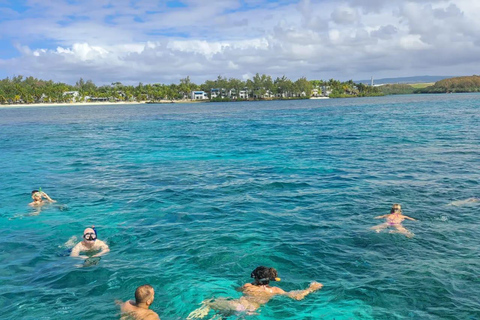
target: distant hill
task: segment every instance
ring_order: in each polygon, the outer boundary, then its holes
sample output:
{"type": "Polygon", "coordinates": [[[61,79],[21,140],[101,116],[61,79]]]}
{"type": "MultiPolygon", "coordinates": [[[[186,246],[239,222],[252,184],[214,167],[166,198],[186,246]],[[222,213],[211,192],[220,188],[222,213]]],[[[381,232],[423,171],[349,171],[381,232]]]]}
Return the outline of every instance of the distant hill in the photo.
{"type": "MultiPolygon", "coordinates": [[[[423,83],[431,83],[439,81],[447,78],[451,78],[454,76],[415,76],[413,77],[408,77],[388,78],[374,79],[374,85],[387,84],[402,84],[423,83]]],[[[356,83],[371,84],[371,79],[367,80],[361,80],[353,81],[356,83]]]]}
{"type": "Polygon", "coordinates": [[[456,77],[445,79],[438,81],[432,86],[431,86],[417,90],[416,92],[421,93],[449,93],[472,92],[480,92],[480,76],[476,75],[471,76],[456,77]]]}

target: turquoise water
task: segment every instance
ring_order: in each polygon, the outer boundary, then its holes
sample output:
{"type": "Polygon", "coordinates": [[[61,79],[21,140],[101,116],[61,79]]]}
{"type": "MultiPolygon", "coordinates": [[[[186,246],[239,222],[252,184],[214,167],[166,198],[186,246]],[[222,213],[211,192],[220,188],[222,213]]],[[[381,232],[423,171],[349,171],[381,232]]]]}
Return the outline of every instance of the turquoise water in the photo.
{"type": "Polygon", "coordinates": [[[323,100],[212,104],[51,107],[0,109],[1,200],[0,209],[0,303],[2,319],[117,319],[120,311],[113,301],[132,299],[135,287],[149,282],[157,291],[152,308],[164,319],[183,319],[205,299],[213,297],[240,297],[235,288],[251,280],[249,274],[257,265],[275,266],[282,280],[278,285],[286,290],[304,289],[313,279],[323,283],[325,288],[298,302],[278,296],[260,309],[258,315],[231,315],[227,319],[480,319],[480,222],[480,203],[447,205],[452,202],[480,196],[480,94],[455,94],[323,100]],[[73,236],[81,237],[84,228],[95,224],[100,236],[112,249],[96,266],[78,267],[79,261],[65,256],[66,242],[73,236]],[[420,220],[403,224],[416,235],[412,240],[397,234],[371,232],[370,227],[380,222],[372,217],[385,214],[394,202],[401,203],[405,214],[420,220]],[[38,210],[29,208],[31,190],[40,187],[58,202],[38,210]]]}

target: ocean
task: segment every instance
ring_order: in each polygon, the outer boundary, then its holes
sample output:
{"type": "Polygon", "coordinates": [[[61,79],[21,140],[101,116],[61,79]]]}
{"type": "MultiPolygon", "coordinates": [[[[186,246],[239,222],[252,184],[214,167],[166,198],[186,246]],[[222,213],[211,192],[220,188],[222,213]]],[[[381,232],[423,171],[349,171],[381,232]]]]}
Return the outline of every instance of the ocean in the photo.
{"type": "Polygon", "coordinates": [[[212,311],[205,319],[364,319],[441,319],[480,320],[480,202],[473,201],[480,196],[480,94],[451,94],[447,95],[413,95],[347,99],[219,103],[0,108],[0,263],[0,319],[119,319],[119,309],[114,300],[134,299],[135,287],[148,283],[155,287],[155,300],[151,307],[163,320],[184,319],[206,299],[223,297],[235,299],[242,295],[235,289],[250,281],[250,272],[260,265],[277,268],[281,281],[273,284],[287,291],[305,289],[313,280],[323,283],[323,289],[297,301],[279,295],[252,314],[240,313],[217,315],[212,311]],[[95,265],[84,266],[82,260],[67,256],[72,242],[81,240],[83,229],[95,224],[99,238],[109,244],[111,251],[95,265]],[[381,221],[373,218],[388,213],[393,203],[401,203],[404,214],[419,220],[402,222],[414,237],[369,230],[381,221]],[[40,188],[58,202],[38,208],[28,206],[31,191],[40,188]]]}

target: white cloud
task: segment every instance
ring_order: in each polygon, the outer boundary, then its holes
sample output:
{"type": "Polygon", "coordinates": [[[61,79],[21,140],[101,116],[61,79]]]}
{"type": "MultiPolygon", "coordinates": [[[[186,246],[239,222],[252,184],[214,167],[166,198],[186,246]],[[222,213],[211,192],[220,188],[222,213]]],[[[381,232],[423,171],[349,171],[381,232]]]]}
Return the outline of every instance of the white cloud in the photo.
{"type": "Polygon", "coordinates": [[[73,83],[81,77],[100,83],[110,83],[117,80],[125,83],[152,82],[176,82],[187,75],[197,82],[214,79],[219,75],[240,78],[258,73],[267,73],[274,77],[285,75],[292,79],[303,76],[313,79],[354,79],[386,76],[390,77],[427,74],[455,75],[476,73],[472,67],[479,62],[480,45],[479,28],[480,4],[466,0],[429,1],[425,0],[409,1],[346,0],[341,2],[330,0],[303,0],[293,3],[230,0],[210,2],[189,0],[184,2],[189,7],[168,9],[165,5],[149,1],[138,1],[132,6],[130,1],[85,0],[82,4],[71,5],[62,0],[46,1],[28,0],[32,7],[21,15],[11,14],[9,19],[0,20],[1,43],[15,44],[17,52],[16,57],[0,58],[0,71],[7,75],[20,74],[73,83]]]}
{"type": "Polygon", "coordinates": [[[338,7],[332,12],[331,17],[334,22],[338,24],[353,24],[359,21],[360,16],[356,9],[351,7],[338,7]]]}

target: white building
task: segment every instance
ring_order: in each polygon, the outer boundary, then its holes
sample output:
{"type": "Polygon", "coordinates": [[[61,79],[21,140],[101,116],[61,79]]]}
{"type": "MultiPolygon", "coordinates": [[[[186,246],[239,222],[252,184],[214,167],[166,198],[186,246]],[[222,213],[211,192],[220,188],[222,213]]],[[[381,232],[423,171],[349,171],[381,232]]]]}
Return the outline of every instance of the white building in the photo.
{"type": "Polygon", "coordinates": [[[217,98],[220,94],[220,89],[214,88],[211,89],[210,98],[212,99],[217,98]]]}
{"type": "Polygon", "coordinates": [[[191,99],[194,100],[204,100],[208,99],[208,96],[206,92],[202,91],[192,91],[191,94],[191,99]]]}
{"type": "Polygon", "coordinates": [[[68,91],[63,93],[63,96],[69,96],[73,102],[76,102],[77,97],[79,96],[79,92],[77,91],[68,91]]]}
{"type": "Polygon", "coordinates": [[[246,90],[240,90],[238,95],[239,99],[248,99],[248,91],[246,90]]]}

